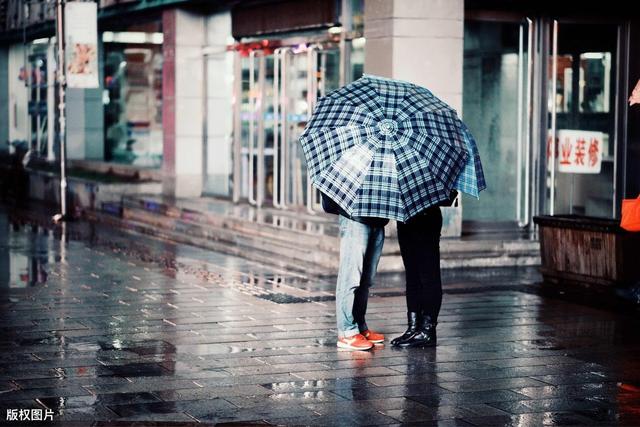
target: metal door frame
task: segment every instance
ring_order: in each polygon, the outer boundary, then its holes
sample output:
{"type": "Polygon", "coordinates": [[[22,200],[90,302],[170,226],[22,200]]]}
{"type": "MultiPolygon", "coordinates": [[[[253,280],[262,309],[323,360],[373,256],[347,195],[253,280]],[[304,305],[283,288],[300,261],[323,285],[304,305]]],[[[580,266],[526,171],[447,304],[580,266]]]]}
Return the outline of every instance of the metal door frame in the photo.
{"type": "MultiPolygon", "coordinates": [[[[293,55],[307,55],[307,97],[308,111],[310,115],[317,101],[318,93],[323,97],[325,88],[318,85],[317,73],[325,73],[326,61],[322,55],[324,51],[334,51],[341,52],[342,44],[322,38],[292,37],[278,40],[279,47],[273,49],[273,108],[274,112],[273,135],[273,207],[281,209],[304,207],[308,213],[313,214],[320,209],[319,193],[313,186],[308,178],[306,184],[306,199],[296,203],[289,191],[290,181],[297,178],[291,174],[296,167],[290,165],[293,155],[289,151],[287,112],[289,100],[288,93],[289,62],[293,55]]],[[[258,48],[249,52],[250,92],[257,89],[260,94],[257,103],[250,97],[251,112],[249,128],[249,192],[247,200],[253,206],[262,207],[265,199],[265,139],[264,112],[266,60],[265,50],[258,48]],[[258,161],[258,168],[254,167],[254,161],[258,161]],[[258,77],[256,83],[256,61],[258,77]],[[257,116],[257,126],[253,119],[257,116]],[[257,184],[254,189],[254,179],[257,184]]],[[[231,199],[237,203],[242,199],[241,191],[242,187],[242,124],[240,114],[242,102],[242,65],[240,52],[234,54],[234,88],[233,151],[234,155],[232,179],[233,194],[231,199]]],[[[340,84],[344,81],[345,67],[341,66],[339,72],[340,84]]],[[[340,63],[345,60],[344,54],[340,53],[340,63]]]]}
{"type": "MultiPolygon", "coordinates": [[[[537,38],[538,24],[536,19],[527,15],[519,14],[487,12],[475,12],[465,14],[465,21],[509,23],[519,25],[518,46],[518,69],[516,101],[517,105],[516,166],[516,215],[512,221],[499,221],[500,224],[513,224],[514,229],[526,230],[530,228],[535,209],[535,194],[534,187],[536,152],[535,144],[536,138],[535,114],[536,102],[536,66],[539,60],[537,53],[537,38]]],[[[489,228],[495,226],[493,222],[487,221],[489,228]]],[[[485,221],[472,221],[472,223],[485,223],[485,221]]]]}
{"type": "MultiPolygon", "coordinates": [[[[628,87],[628,69],[630,37],[629,22],[612,19],[607,19],[552,17],[545,15],[527,16],[523,14],[475,11],[466,11],[464,20],[492,22],[509,22],[514,23],[526,21],[530,23],[528,44],[529,52],[527,63],[529,80],[526,85],[525,94],[518,94],[527,98],[523,104],[518,103],[525,111],[519,111],[518,117],[525,119],[517,124],[519,132],[517,167],[525,166],[524,176],[518,175],[517,186],[518,197],[521,201],[517,206],[517,224],[524,229],[533,227],[532,220],[533,216],[549,212],[546,183],[547,177],[546,143],[550,122],[547,109],[548,74],[547,65],[549,60],[558,49],[553,47],[559,36],[558,25],[565,24],[616,24],[618,29],[617,49],[616,53],[615,98],[612,104],[614,111],[614,136],[610,139],[614,144],[614,172],[613,189],[614,193],[612,211],[614,217],[620,216],[619,207],[624,196],[626,185],[626,154],[627,138],[625,125],[628,109],[626,101],[622,95],[622,88],[628,87]],[[556,25],[555,39],[553,29],[556,25]]],[[[521,28],[520,43],[523,39],[521,28]]],[[[523,77],[520,69],[519,80],[523,77]]],[[[519,57],[519,64],[523,63],[519,57]]]]}
{"type": "Polygon", "coordinates": [[[555,161],[556,139],[552,137],[550,178],[553,185],[546,187],[548,166],[546,156],[547,145],[546,141],[549,130],[555,135],[557,114],[555,101],[548,112],[548,98],[549,80],[546,65],[551,58],[553,68],[552,93],[555,93],[557,81],[557,64],[559,28],[560,24],[583,24],[616,25],[617,29],[616,54],[615,92],[614,100],[612,104],[614,120],[614,136],[609,140],[614,142],[613,179],[612,183],[613,195],[612,217],[619,217],[619,207],[625,191],[625,173],[619,173],[626,170],[626,152],[627,138],[625,125],[628,106],[620,91],[628,81],[629,39],[630,35],[628,22],[611,19],[573,18],[543,17],[536,20],[539,24],[536,33],[537,46],[536,53],[539,65],[538,75],[533,82],[539,87],[534,98],[534,110],[539,118],[534,138],[540,145],[537,155],[536,167],[537,171],[537,182],[534,188],[538,194],[534,197],[534,215],[555,214],[555,178],[556,168],[555,161]],[[547,191],[549,191],[549,200],[547,203],[547,191]],[[547,119],[550,112],[551,120],[547,119]]]}

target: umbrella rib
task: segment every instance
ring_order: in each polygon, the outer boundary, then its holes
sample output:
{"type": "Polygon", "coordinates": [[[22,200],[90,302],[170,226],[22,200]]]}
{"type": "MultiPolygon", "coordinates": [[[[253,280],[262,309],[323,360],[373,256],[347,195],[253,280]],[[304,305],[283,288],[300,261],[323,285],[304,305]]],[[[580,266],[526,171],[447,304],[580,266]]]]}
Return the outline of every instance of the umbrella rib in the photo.
{"type": "Polygon", "coordinates": [[[422,114],[430,114],[439,115],[451,120],[459,120],[454,110],[417,110],[412,113],[405,119],[401,123],[411,122],[411,119],[415,118],[422,114]],[[454,117],[451,116],[452,112],[454,115],[454,117]]]}
{"type": "MultiPolygon", "coordinates": [[[[381,153],[384,159],[384,153],[378,149],[372,157],[371,161],[366,169],[366,172],[362,174],[363,179],[358,187],[354,201],[357,206],[361,202],[369,203],[373,200],[381,201],[385,199],[379,197],[381,192],[385,192],[385,185],[378,183],[378,188],[375,188],[375,182],[373,185],[373,194],[367,194],[363,191],[368,176],[380,176],[375,170],[371,170],[376,159],[376,154],[381,153]]],[[[395,183],[396,191],[400,194],[400,198],[394,198],[402,203],[398,208],[398,212],[386,210],[384,215],[379,216],[393,219],[402,220],[406,215],[406,208],[405,203],[400,192],[395,157],[395,153],[393,149],[391,150],[383,150],[392,156],[394,160],[389,162],[393,166],[393,170],[388,170],[388,175],[383,175],[390,177],[391,181],[387,186],[393,188],[395,183]]],[[[369,210],[368,215],[357,212],[358,216],[379,217],[375,215],[371,215],[369,210]]],[[[387,203],[387,208],[392,205],[387,203]]]]}
{"type": "MultiPolygon", "coordinates": [[[[405,104],[405,102],[410,105],[413,105],[407,101],[408,97],[411,96],[415,95],[418,91],[415,85],[411,84],[410,83],[410,88],[406,91],[404,93],[402,99],[396,105],[401,106],[405,104]]],[[[394,115],[393,119],[397,121],[398,115],[403,113],[403,109],[399,112],[397,111],[394,115]]],[[[413,115],[412,113],[407,119],[412,117],[413,115]]],[[[406,120],[402,120],[403,123],[406,120]]]]}
{"type": "MultiPolygon", "coordinates": [[[[433,135],[429,132],[424,132],[429,138],[438,140],[438,142],[459,150],[461,149],[466,152],[468,151],[467,148],[466,143],[457,140],[453,138],[447,138],[437,135],[433,135]]],[[[421,111],[413,114],[408,118],[401,123],[402,126],[413,128],[414,127],[411,122],[413,118],[417,118],[417,114],[438,114],[438,112],[433,112],[421,111]]],[[[427,118],[422,118],[426,123],[429,119],[427,118]]],[[[450,119],[452,118],[446,115],[443,117],[450,119]]],[[[455,120],[460,120],[456,118],[455,120]]]]}
{"type": "MultiPolygon", "coordinates": [[[[404,206],[405,218],[409,218],[420,212],[420,211],[425,209],[447,199],[447,198],[444,194],[440,197],[432,200],[430,204],[423,206],[422,205],[418,206],[418,211],[412,212],[409,208],[410,204],[409,204],[405,195],[409,193],[408,191],[402,191],[402,181],[400,178],[400,173],[396,162],[396,168],[398,171],[398,185],[400,193],[404,206]]],[[[445,185],[432,173],[429,170],[429,165],[421,154],[412,147],[408,147],[408,151],[412,152],[418,163],[422,165],[422,169],[433,178],[436,183],[440,185],[445,192],[448,192],[445,185]]],[[[394,157],[396,149],[398,148],[394,147],[394,157]]]]}
{"type": "MultiPolygon", "coordinates": [[[[327,176],[334,172],[338,173],[338,175],[344,176],[344,171],[350,171],[350,168],[339,168],[337,163],[345,159],[345,153],[357,149],[363,145],[361,144],[355,145],[342,152],[341,156],[334,160],[321,172],[312,179],[312,183],[320,190],[324,190],[321,180],[326,180],[335,183],[331,178],[327,176]]],[[[340,197],[336,199],[331,197],[331,194],[326,194],[331,198],[346,211],[349,215],[353,215],[353,206],[350,206],[357,200],[359,191],[367,175],[366,171],[368,171],[373,160],[373,155],[368,159],[366,168],[359,169],[360,173],[352,177],[356,178],[352,180],[348,183],[354,188],[359,188],[355,193],[355,197],[351,199],[351,204],[347,205],[343,203],[344,199],[340,197]]],[[[346,184],[346,181],[341,183],[346,184]]]]}
{"type": "Polygon", "coordinates": [[[316,125],[317,122],[322,121],[327,121],[322,118],[313,118],[309,121],[303,132],[299,138],[309,137],[328,130],[330,131],[334,129],[346,127],[372,127],[372,124],[364,124],[369,121],[372,123],[375,122],[375,115],[366,108],[362,106],[356,105],[345,100],[341,99],[331,107],[334,108],[339,107],[339,103],[348,103],[357,110],[353,113],[343,119],[347,122],[344,124],[337,125],[333,123],[316,125]],[[351,119],[357,115],[357,114],[364,118],[364,123],[353,122],[351,119]]]}
{"type": "MultiPolygon", "coordinates": [[[[379,115],[375,111],[370,108],[370,106],[363,102],[359,103],[356,103],[351,99],[341,93],[342,88],[335,91],[331,94],[327,96],[327,99],[331,99],[338,100],[341,102],[347,103],[357,108],[361,108],[365,110],[375,119],[380,119],[379,115]]],[[[380,111],[384,111],[384,108],[378,103],[377,96],[370,99],[375,103],[377,107],[380,111]]]]}
{"type": "Polygon", "coordinates": [[[416,98],[424,91],[428,91],[429,95],[433,98],[433,105],[439,107],[436,109],[428,109],[430,110],[419,109],[416,113],[421,111],[436,112],[440,112],[444,111],[453,112],[457,114],[454,109],[445,103],[440,100],[428,90],[414,85],[412,89],[411,94],[416,96],[416,98]]]}

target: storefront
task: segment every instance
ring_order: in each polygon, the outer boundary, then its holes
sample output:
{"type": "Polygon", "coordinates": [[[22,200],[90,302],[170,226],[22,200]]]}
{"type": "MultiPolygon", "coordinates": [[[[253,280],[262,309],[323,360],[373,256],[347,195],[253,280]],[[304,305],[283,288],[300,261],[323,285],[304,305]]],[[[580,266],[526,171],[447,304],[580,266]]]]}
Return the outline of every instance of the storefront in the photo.
{"type": "MultiPolygon", "coordinates": [[[[461,113],[479,142],[488,185],[479,200],[462,197],[462,216],[464,233],[499,232],[513,235],[533,231],[532,216],[546,213],[617,217],[625,186],[627,142],[625,131],[627,110],[625,95],[627,88],[630,23],[611,15],[594,16],[593,9],[582,16],[555,8],[515,6],[493,1],[493,10],[486,10],[487,2],[467,1],[464,8],[462,92],[461,113]]],[[[290,209],[318,210],[317,195],[310,187],[297,141],[318,97],[360,76],[365,67],[363,17],[363,2],[343,2],[341,14],[336,2],[327,2],[305,15],[288,2],[266,2],[258,6],[232,10],[232,31],[235,41],[222,53],[220,48],[205,56],[205,69],[228,68],[227,86],[207,76],[204,194],[231,199],[236,202],[290,209]],[[221,105],[216,95],[227,91],[232,102],[221,105]],[[287,27],[288,16],[296,16],[300,28],[287,27]]],[[[400,37],[409,37],[415,29],[392,9],[391,15],[400,37]]],[[[454,58],[461,52],[451,49],[443,58],[454,58]]],[[[429,10],[419,10],[421,19],[429,20],[429,10]]],[[[385,29],[372,28],[368,34],[376,35],[385,29]]],[[[374,25],[382,25],[379,17],[373,17],[374,25]]]]}
{"type": "Polygon", "coordinates": [[[1,72],[4,78],[2,82],[7,95],[3,100],[6,114],[3,131],[4,137],[0,142],[2,150],[13,151],[16,146],[21,145],[25,149],[31,149],[33,155],[52,160],[55,156],[58,145],[56,126],[57,113],[55,107],[56,93],[54,49],[54,40],[50,38],[39,38],[25,43],[15,43],[6,47],[6,59],[3,64],[6,68],[1,72]]]}
{"type": "Polygon", "coordinates": [[[127,25],[107,25],[102,34],[104,84],[102,100],[104,105],[104,161],[144,167],[159,168],[162,163],[162,146],[163,142],[162,113],[163,91],[162,93],[163,36],[160,17],[154,19],[148,17],[145,21],[127,25]]]}
{"type": "MultiPolygon", "coordinates": [[[[629,24],[622,19],[608,16],[590,17],[555,15],[548,11],[491,11],[468,7],[465,13],[463,114],[466,122],[477,137],[483,162],[491,166],[485,168],[488,188],[472,209],[463,209],[466,230],[513,230],[530,228],[533,216],[540,214],[570,214],[617,218],[624,193],[626,142],[625,134],[627,109],[625,96],[628,71],[629,24]]],[[[471,7],[483,2],[468,2],[471,7]]]]}
{"type": "Polygon", "coordinates": [[[55,107],[57,96],[55,76],[55,40],[47,38],[33,40],[26,48],[26,64],[22,69],[20,81],[26,87],[28,99],[28,123],[27,127],[28,133],[27,141],[31,150],[38,155],[51,160],[55,158],[55,153],[59,151],[59,142],[57,138],[57,111],[55,107]]]}
{"type": "MultiPolygon", "coordinates": [[[[99,47],[100,87],[93,89],[67,89],[65,102],[69,119],[66,127],[67,153],[68,159],[102,163],[111,162],[147,168],[159,168],[162,161],[162,42],[161,13],[148,11],[134,20],[117,16],[99,20],[99,47]]],[[[8,15],[7,31],[1,35],[9,42],[6,66],[6,82],[9,94],[8,105],[8,139],[15,144],[23,141],[31,149],[31,156],[52,162],[59,158],[58,99],[56,72],[56,45],[53,22],[55,2],[31,2],[23,8],[15,1],[11,1],[8,8],[16,12],[8,15]]]]}
{"type": "Polygon", "coordinates": [[[205,56],[206,94],[214,87],[213,94],[231,90],[232,115],[226,115],[214,95],[207,95],[206,110],[207,128],[214,129],[224,126],[220,119],[231,121],[229,128],[232,134],[225,138],[213,132],[206,132],[205,145],[206,173],[204,191],[207,195],[227,197],[236,202],[245,202],[255,206],[267,206],[292,209],[305,209],[311,212],[319,210],[318,192],[311,188],[298,138],[312,112],[318,98],[362,75],[364,62],[364,40],[362,32],[363,1],[342,2],[343,10],[334,1],[321,1],[315,3],[310,9],[291,2],[234,9],[232,13],[232,28],[235,41],[222,53],[213,49],[214,53],[205,56]],[[227,66],[233,86],[225,89],[206,72],[227,66]]]}
{"type": "MultiPolygon", "coordinates": [[[[477,138],[488,185],[479,200],[464,197],[452,215],[464,219],[464,232],[530,233],[534,215],[549,213],[617,217],[621,200],[640,186],[631,173],[640,160],[634,114],[625,103],[630,84],[640,70],[631,35],[639,26],[601,4],[582,8],[533,1],[479,0],[428,2],[345,0],[275,0],[244,2],[188,2],[177,8],[175,3],[143,11],[113,1],[100,10],[101,89],[69,92],[67,106],[76,118],[67,135],[70,158],[117,163],[163,171],[164,193],[179,197],[213,196],[239,203],[304,212],[320,211],[316,191],[311,188],[297,139],[319,98],[367,72],[413,81],[426,86],[459,111],[477,138]],[[130,7],[131,16],[121,11],[130,7]]],[[[13,45],[8,55],[10,87],[9,138],[24,138],[42,157],[56,157],[55,98],[52,39],[43,38],[13,45]]]]}

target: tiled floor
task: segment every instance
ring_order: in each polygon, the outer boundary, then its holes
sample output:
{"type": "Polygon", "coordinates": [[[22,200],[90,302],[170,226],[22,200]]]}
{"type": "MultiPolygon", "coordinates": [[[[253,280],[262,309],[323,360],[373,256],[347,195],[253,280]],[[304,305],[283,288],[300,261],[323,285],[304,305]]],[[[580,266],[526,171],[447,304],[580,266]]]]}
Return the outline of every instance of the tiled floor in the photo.
{"type": "MultiPolygon", "coordinates": [[[[5,214],[0,213],[0,424],[5,423],[6,409],[53,410],[54,421],[100,421],[104,426],[113,421],[222,422],[248,422],[293,425],[381,425],[407,423],[450,426],[485,425],[640,425],[640,323],[638,318],[543,296],[535,291],[537,274],[530,271],[505,274],[493,272],[447,273],[445,298],[438,328],[439,346],[431,349],[398,350],[382,345],[369,352],[344,352],[336,349],[331,282],[277,270],[237,258],[79,224],[69,226],[66,242],[59,239],[59,233],[25,225],[13,227],[5,214]]],[[[382,276],[377,295],[370,298],[369,324],[392,337],[404,330],[405,308],[398,277],[382,276]]]]}

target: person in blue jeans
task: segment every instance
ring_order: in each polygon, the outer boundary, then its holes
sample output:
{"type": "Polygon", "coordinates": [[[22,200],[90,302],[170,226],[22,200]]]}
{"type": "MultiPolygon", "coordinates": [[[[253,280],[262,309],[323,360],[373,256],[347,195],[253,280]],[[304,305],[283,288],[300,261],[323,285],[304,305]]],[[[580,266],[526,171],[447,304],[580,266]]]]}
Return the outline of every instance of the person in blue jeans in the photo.
{"type": "Polygon", "coordinates": [[[351,217],[332,200],[322,193],[322,204],[325,212],[339,215],[340,243],[340,259],[336,290],[336,313],[338,334],[337,347],[352,350],[368,350],[378,343],[384,342],[384,335],[370,330],[365,320],[369,293],[369,289],[373,284],[384,242],[384,227],[388,223],[388,219],[361,217],[351,217]]]}

